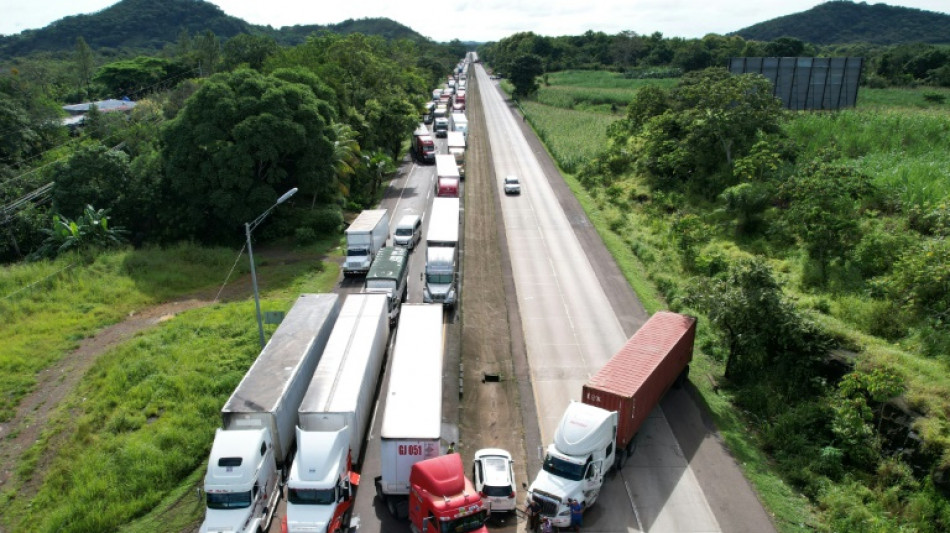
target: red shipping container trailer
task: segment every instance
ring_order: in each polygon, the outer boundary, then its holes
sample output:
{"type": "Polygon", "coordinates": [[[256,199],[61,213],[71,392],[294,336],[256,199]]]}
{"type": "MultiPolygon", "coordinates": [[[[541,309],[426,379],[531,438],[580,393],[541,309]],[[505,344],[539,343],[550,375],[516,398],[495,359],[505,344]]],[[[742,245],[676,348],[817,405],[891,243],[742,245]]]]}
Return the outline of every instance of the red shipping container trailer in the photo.
{"type": "Polygon", "coordinates": [[[583,387],[581,402],[618,413],[617,449],[630,451],[628,447],[636,433],[668,389],[681,375],[685,378],[688,365],[692,358],[696,324],[694,317],[668,312],[658,312],[651,317],[626,343],[583,387]]]}

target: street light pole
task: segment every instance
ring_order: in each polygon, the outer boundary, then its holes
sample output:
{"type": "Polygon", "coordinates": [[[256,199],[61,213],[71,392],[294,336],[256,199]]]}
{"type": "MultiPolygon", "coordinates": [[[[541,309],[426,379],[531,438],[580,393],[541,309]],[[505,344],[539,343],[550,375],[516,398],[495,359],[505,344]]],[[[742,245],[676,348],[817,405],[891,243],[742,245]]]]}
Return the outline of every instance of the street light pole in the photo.
{"type": "Polygon", "coordinates": [[[252,247],[251,232],[269,215],[272,210],[295,194],[299,190],[295,187],[285,193],[269,208],[263,213],[251,222],[245,224],[247,245],[250,263],[256,310],[256,315],[259,333],[259,338],[262,351],[266,344],[263,327],[256,273],[252,247]]]}

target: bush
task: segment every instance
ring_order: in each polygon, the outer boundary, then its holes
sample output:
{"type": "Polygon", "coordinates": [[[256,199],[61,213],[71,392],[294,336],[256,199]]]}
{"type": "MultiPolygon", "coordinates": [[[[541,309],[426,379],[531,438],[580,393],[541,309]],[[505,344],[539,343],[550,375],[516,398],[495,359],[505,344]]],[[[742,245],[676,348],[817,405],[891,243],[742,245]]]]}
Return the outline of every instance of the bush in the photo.
{"type": "Polygon", "coordinates": [[[888,272],[893,264],[897,262],[905,250],[912,245],[912,237],[905,232],[886,225],[875,219],[869,219],[864,225],[860,240],[851,253],[851,258],[856,268],[867,278],[882,275],[888,272]]]}

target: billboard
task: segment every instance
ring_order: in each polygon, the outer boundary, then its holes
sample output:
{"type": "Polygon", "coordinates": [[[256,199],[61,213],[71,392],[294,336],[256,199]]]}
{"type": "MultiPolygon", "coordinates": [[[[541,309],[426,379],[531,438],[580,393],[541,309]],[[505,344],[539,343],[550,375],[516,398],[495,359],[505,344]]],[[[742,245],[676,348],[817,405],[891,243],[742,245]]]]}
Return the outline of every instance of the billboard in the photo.
{"type": "Polygon", "coordinates": [[[734,74],[759,73],[771,81],[773,85],[773,94],[781,99],[787,110],[831,110],[855,106],[863,58],[857,57],[835,57],[829,58],[807,57],[739,57],[729,59],[729,71],[734,74]]]}

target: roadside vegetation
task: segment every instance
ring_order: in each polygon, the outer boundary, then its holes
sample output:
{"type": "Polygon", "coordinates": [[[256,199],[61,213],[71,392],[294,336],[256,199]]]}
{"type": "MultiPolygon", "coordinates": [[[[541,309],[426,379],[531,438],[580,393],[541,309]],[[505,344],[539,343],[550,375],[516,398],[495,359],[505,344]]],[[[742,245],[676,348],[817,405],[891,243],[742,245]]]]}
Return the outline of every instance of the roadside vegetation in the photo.
{"type": "Polygon", "coordinates": [[[700,316],[699,358],[691,378],[717,420],[718,427],[782,531],[941,531],[950,527],[947,472],[950,467],[950,406],[948,302],[946,237],[950,210],[950,110],[940,97],[950,90],[861,89],[858,108],[834,113],[786,113],[764,99],[722,109],[721,102],[738,102],[733,95],[761,93],[754,79],[735,79],[710,69],[670,82],[629,87],[623,107],[588,105],[626,81],[619,73],[591,72],[550,73],[535,97],[519,102],[630,281],[652,312],[662,307],[700,316]],[[592,144],[578,117],[597,113],[609,127],[592,144]]]}
{"type": "MultiPolygon", "coordinates": [[[[222,301],[180,314],[101,355],[79,386],[58,406],[46,427],[15,468],[14,478],[0,497],[5,527],[12,531],[109,531],[145,519],[147,531],[176,531],[200,518],[204,505],[187,505],[203,472],[215,430],[220,424],[220,409],[259,351],[254,305],[245,287],[234,302],[222,301]],[[172,526],[147,515],[174,509],[172,526]]],[[[76,345],[79,340],[141,308],[181,296],[199,293],[211,301],[224,283],[246,285],[247,259],[231,249],[181,245],[171,248],[106,252],[85,263],[74,255],[0,271],[0,287],[4,288],[2,333],[13,343],[0,356],[4,379],[5,401],[5,421],[19,398],[30,390],[38,371],[49,366],[76,345]],[[39,279],[43,282],[29,286],[23,282],[39,279]]],[[[335,263],[320,260],[339,241],[337,237],[300,249],[264,248],[256,254],[265,310],[288,310],[301,292],[329,292],[339,275],[335,263]],[[281,260],[267,261],[272,254],[280,254],[281,260]]],[[[271,334],[276,326],[268,325],[265,332],[271,334]]]]}

